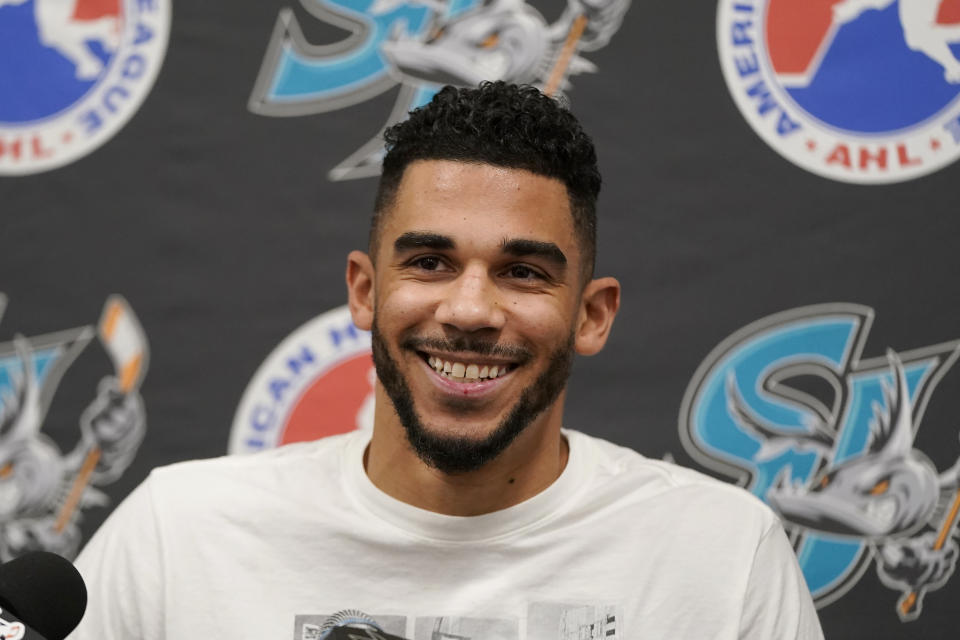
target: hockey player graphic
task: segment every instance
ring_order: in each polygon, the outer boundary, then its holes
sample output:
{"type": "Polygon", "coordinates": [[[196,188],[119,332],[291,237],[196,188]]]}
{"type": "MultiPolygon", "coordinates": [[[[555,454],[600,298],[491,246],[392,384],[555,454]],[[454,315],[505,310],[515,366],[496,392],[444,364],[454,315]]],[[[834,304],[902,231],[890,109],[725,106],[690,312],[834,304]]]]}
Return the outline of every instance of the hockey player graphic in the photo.
{"type": "Polygon", "coordinates": [[[138,389],[146,368],[146,343],[138,323],[122,298],[114,297],[109,300],[99,327],[99,337],[116,368],[116,375],[107,375],[100,380],[96,396],[79,418],[79,438],[72,450],[64,455],[54,441],[41,431],[46,409],[62,371],[92,337],[89,328],[47,341],[50,345],[34,347],[25,337],[17,335],[13,342],[13,353],[0,354],[6,367],[2,371],[5,384],[0,392],[0,560],[5,561],[32,550],[47,550],[71,559],[75,556],[81,543],[78,519],[83,508],[107,504],[107,497],[94,487],[115,481],[130,464],[143,438],[146,427],[144,405],[138,389]],[[50,374],[58,360],[65,362],[58,373],[50,374]],[[53,351],[55,355],[41,355],[53,351]]]}
{"type": "MultiPolygon", "coordinates": [[[[112,53],[120,45],[121,21],[118,2],[91,2],[83,0],[34,0],[34,14],[39,42],[45,46],[53,48],[70,61],[75,66],[75,75],[78,80],[92,80],[98,77],[103,69],[103,61],[89,48],[88,41],[98,42],[106,53],[112,53]]],[[[0,6],[25,4],[28,0],[0,0],[0,6]]]]}
{"type": "MultiPolygon", "coordinates": [[[[944,68],[944,77],[947,82],[960,84],[960,63],[949,48],[951,44],[960,43],[960,24],[938,24],[938,15],[945,0],[899,0],[898,12],[906,44],[910,49],[921,52],[944,68]]],[[[839,26],[854,20],[868,9],[883,9],[897,0],[845,0],[833,6],[834,24],[839,26]]]]}

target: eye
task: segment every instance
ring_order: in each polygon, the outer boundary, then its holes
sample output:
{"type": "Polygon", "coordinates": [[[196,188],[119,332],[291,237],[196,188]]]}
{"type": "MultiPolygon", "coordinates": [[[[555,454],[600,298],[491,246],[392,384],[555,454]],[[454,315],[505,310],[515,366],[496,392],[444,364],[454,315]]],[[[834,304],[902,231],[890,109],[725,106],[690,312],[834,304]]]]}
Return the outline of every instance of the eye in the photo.
{"type": "Polygon", "coordinates": [[[481,48],[491,48],[497,45],[499,41],[499,34],[495,32],[490,34],[479,43],[481,48]]]}
{"type": "Polygon", "coordinates": [[[509,277],[522,280],[529,280],[544,279],[543,275],[534,269],[526,265],[520,264],[512,265],[506,272],[509,277]]]}
{"type": "Polygon", "coordinates": [[[870,491],[870,495],[881,495],[885,493],[889,488],[889,481],[885,479],[880,481],[873,486],[870,491]]]}
{"type": "Polygon", "coordinates": [[[833,477],[833,473],[826,473],[814,484],[811,490],[814,492],[818,492],[824,490],[829,486],[832,481],[833,477]]]}
{"type": "Polygon", "coordinates": [[[442,262],[438,256],[422,256],[411,261],[411,265],[426,271],[436,271],[442,266],[442,262]]]}

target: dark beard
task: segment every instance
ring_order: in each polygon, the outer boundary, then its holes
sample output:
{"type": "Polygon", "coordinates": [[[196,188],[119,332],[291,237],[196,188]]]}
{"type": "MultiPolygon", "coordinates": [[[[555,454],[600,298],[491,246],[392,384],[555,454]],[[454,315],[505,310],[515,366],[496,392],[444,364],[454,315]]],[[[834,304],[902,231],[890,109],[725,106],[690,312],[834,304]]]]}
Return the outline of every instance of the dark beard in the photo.
{"type": "MultiPolygon", "coordinates": [[[[450,474],[476,470],[494,459],[508,447],[514,440],[540,413],[553,404],[565,386],[571,371],[573,356],[573,334],[565,344],[552,353],[546,369],[522,394],[510,412],[491,434],[479,440],[461,436],[452,436],[433,433],[425,428],[415,409],[411,392],[396,363],[390,355],[375,319],[372,330],[372,345],[373,359],[378,377],[391,400],[405,430],[410,445],[421,460],[442,472],[450,474]]],[[[472,351],[484,354],[525,351],[518,349],[502,349],[488,343],[471,345],[466,349],[464,339],[449,342],[445,350],[458,351],[472,351]]],[[[439,341],[410,339],[400,346],[405,349],[412,349],[414,345],[430,344],[439,348],[439,341]]]]}

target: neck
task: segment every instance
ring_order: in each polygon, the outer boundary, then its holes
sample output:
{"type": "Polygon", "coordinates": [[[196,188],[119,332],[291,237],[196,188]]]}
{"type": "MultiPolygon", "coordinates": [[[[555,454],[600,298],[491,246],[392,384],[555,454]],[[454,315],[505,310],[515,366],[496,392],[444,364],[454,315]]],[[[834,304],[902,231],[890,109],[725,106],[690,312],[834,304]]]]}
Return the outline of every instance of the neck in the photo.
{"type": "Polygon", "coordinates": [[[426,464],[414,452],[389,399],[378,384],[373,436],[364,460],[367,475],[375,486],[392,497],[422,509],[453,516],[473,516],[500,510],[520,503],[543,491],[559,477],[567,462],[568,446],[560,431],[563,401],[563,395],[537,418],[495,459],[474,471],[450,474],[442,472],[426,464]]]}

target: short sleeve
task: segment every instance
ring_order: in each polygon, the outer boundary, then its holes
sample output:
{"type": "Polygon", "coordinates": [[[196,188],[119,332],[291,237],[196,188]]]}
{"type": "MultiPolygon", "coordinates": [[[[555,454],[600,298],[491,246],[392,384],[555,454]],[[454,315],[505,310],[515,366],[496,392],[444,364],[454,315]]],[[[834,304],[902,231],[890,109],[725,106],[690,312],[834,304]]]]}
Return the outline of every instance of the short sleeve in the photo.
{"type": "Polygon", "coordinates": [[[132,638],[151,640],[163,638],[163,564],[156,518],[148,479],[130,494],[114,511],[95,534],[78,557],[76,565],[85,581],[88,592],[88,605],[84,616],[76,630],[69,636],[70,640],[128,640],[132,638]]]}
{"type": "Polygon", "coordinates": [[[758,544],[745,594],[741,615],[739,635],[741,640],[823,640],[823,633],[807,585],[797,562],[795,554],[779,522],[775,522],[765,533],[758,544]]]}

